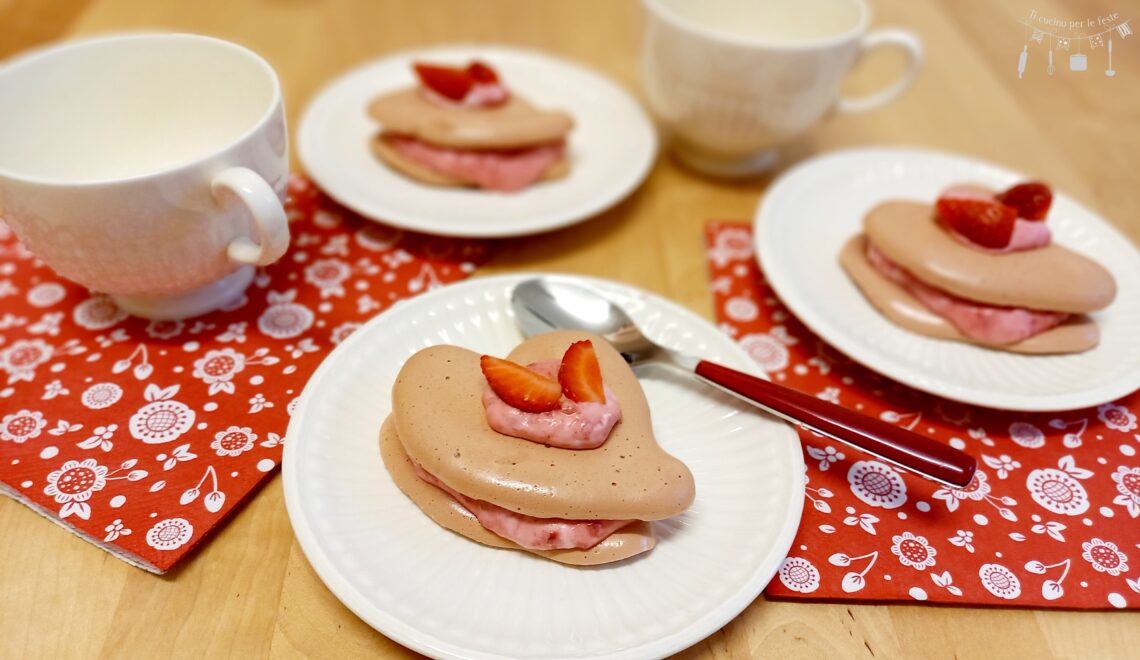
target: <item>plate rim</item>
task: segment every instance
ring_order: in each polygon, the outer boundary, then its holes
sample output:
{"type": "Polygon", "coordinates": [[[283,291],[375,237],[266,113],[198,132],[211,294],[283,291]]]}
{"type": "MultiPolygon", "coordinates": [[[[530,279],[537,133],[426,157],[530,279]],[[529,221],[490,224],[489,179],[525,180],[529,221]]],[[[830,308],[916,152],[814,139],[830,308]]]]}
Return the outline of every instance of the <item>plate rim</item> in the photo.
{"type": "Polygon", "coordinates": [[[427,46],[406,48],[361,61],[336,74],[334,78],[317,89],[305,105],[295,132],[295,142],[298,159],[304,172],[327,194],[338,203],[371,221],[407,230],[461,238],[502,238],[526,236],[549,232],[592,219],[610,209],[629,197],[645,182],[658,160],[661,139],[656,124],[634,94],[607,75],[567,57],[545,51],[494,42],[451,42],[427,46]],[[608,195],[597,197],[592,203],[548,215],[545,221],[523,229],[497,230],[490,223],[486,226],[452,227],[435,222],[423,223],[386,213],[377,213],[366,204],[360,204],[337,190],[336,178],[324,175],[310,167],[315,159],[315,112],[319,103],[347,79],[373,67],[393,61],[471,50],[492,51],[514,57],[534,58],[572,69],[595,80],[598,84],[608,87],[629,101],[646,132],[648,147],[636,168],[631,168],[623,185],[615,186],[608,195]]]}
{"type": "MultiPolygon", "coordinates": [[[[977,388],[940,388],[946,380],[932,381],[897,373],[891,369],[893,360],[849,337],[820,315],[810,303],[794,295],[788,298],[784,293],[792,289],[787,279],[792,276],[780,269],[766,270],[763,263],[779,263],[768,240],[763,240],[768,225],[773,221],[771,208],[783,193],[783,188],[808,172],[836,161],[862,156],[879,158],[918,159],[932,158],[953,160],[961,163],[994,171],[1013,178],[1027,178],[1023,173],[1005,166],[964,154],[918,146],[856,146],[815,155],[795,165],[774,180],[757,205],[752,221],[754,254],[766,279],[778,297],[799,320],[820,338],[860,365],[912,388],[940,397],[989,409],[1016,412],[1060,412],[1091,407],[1115,400],[1140,388],[1140,369],[1130,381],[1126,376],[1099,386],[1080,391],[1043,395],[1025,395],[997,389],[981,390],[977,388]]],[[[1095,221],[1109,238],[1136,247],[1115,225],[1068,194],[1059,192],[1068,202],[1095,221]]],[[[944,341],[915,335],[925,341],[944,341]]]]}
{"type": "MultiPolygon", "coordinates": [[[[436,293],[470,289],[478,291],[490,288],[499,289],[531,277],[562,277],[575,279],[589,285],[622,289],[643,298],[649,298],[672,313],[698,321],[715,329],[714,325],[694,312],[664,297],[624,282],[567,273],[524,272],[473,278],[402,300],[370,319],[324,358],[302,390],[286,431],[281,471],[286,510],[295,537],[309,565],[332,594],[356,616],[381,634],[412,650],[435,657],[452,658],[501,657],[465,651],[458,646],[424,633],[395,616],[370,604],[364,594],[336,569],[317,540],[302,511],[297,474],[297,434],[313,393],[333,370],[334,358],[349,353],[355,344],[364,341],[366,328],[384,325],[388,311],[431,298],[436,293]]],[[[792,461],[788,512],[783,526],[773,540],[768,553],[770,565],[757,572],[730,597],[686,627],[640,646],[572,658],[610,658],[661,657],[687,648],[706,638],[734,619],[758,598],[779,570],[784,558],[790,552],[802,519],[805,483],[799,476],[804,468],[801,440],[793,427],[781,420],[773,418],[786,438],[788,458],[792,461]]],[[[725,346],[755,373],[762,374],[760,368],[735,341],[725,335],[725,346]]]]}

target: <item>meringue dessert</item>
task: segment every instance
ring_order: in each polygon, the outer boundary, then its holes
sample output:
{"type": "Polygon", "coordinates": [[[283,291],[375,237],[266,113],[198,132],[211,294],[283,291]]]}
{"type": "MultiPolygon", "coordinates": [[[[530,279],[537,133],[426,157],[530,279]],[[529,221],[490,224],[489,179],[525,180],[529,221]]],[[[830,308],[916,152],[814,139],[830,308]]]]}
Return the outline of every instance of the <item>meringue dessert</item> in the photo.
{"type": "Polygon", "coordinates": [[[1096,346],[1100,336],[1095,322],[1088,314],[1109,306],[1116,294],[1116,283],[1109,271],[1091,259],[1054,243],[1045,219],[1052,202],[1052,191],[1042,183],[1018,184],[1000,193],[978,186],[958,185],[946,190],[933,205],[907,201],[889,201],[872,208],[863,219],[864,232],[847,241],[839,256],[841,265],[870,302],[891,321],[911,331],[937,338],[963,341],[994,349],[1026,354],[1080,353],[1096,346]]]}
{"type": "Polygon", "coordinates": [[[494,70],[482,62],[473,62],[464,68],[459,68],[423,63],[413,64],[420,86],[392,92],[374,99],[368,107],[368,114],[382,125],[372,142],[372,150],[380,160],[413,180],[438,186],[471,187],[504,192],[519,191],[539,181],[562,178],[570,172],[565,139],[573,127],[573,119],[565,112],[540,110],[505,87],[494,70]]]}
{"type": "Polygon", "coordinates": [[[657,543],[650,522],[681,514],[693,502],[696,487],[688,467],[659,447],[654,439],[647,401],[635,376],[619,353],[600,337],[582,332],[559,331],[532,337],[502,359],[447,345],[426,348],[413,355],[401,369],[392,392],[393,411],[381,429],[380,446],[385,465],[399,489],[436,523],[471,540],[493,547],[522,550],[568,565],[596,565],[622,560],[650,550],[657,543]]]}

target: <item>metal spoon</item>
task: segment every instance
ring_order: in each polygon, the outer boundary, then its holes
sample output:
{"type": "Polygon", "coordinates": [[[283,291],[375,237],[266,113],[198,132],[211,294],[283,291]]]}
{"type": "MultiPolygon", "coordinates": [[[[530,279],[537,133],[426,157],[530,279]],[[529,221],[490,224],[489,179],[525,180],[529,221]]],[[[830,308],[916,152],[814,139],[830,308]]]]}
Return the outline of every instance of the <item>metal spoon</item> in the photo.
{"type": "Polygon", "coordinates": [[[543,277],[524,281],[513,289],[511,300],[517,323],[525,335],[529,336],[557,329],[580,329],[600,335],[613,345],[632,366],[659,364],[695,375],[698,379],[734,395],[792,423],[801,425],[856,447],[935,481],[959,488],[969,485],[976,469],[976,458],[930,438],[800,392],[724,366],[679,353],[658,345],[646,338],[622,309],[594,291],[560,279],[543,277]]]}

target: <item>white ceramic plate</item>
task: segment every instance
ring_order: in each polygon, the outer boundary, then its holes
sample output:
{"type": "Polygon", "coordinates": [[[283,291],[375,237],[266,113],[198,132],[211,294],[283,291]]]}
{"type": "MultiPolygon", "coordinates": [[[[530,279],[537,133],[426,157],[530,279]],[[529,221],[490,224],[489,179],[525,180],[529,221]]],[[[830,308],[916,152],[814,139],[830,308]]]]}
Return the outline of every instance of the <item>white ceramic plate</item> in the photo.
{"type": "Polygon", "coordinates": [[[1101,345],[1085,353],[1066,356],[1027,356],[986,349],[958,342],[928,338],[902,329],[878,313],[845,274],[836,258],[844,242],[861,230],[862,217],[872,206],[891,198],[933,201],[939,192],[955,182],[977,182],[1001,189],[1029,176],[965,157],[917,149],[869,148],[843,151],[807,160],[779,178],[764,197],[755,217],[756,253],[768,280],[790,310],[819,336],[856,361],[912,387],[958,401],[1006,410],[1039,411],[1076,409],[1113,400],[1140,387],[1140,254],[1130,241],[1099,216],[1057,191],[1048,221],[1056,241],[1097,260],[1114,274],[1119,293],[1111,307],[1093,315],[1101,329],[1101,345]]]}
{"type": "Polygon", "coordinates": [[[646,177],[657,153],[657,136],[651,120],[627,92],[599,74],[565,60],[535,52],[489,45],[440,48],[395,54],[364,65],[340,77],[322,90],[306,109],[296,138],[303,167],[324,191],[344,205],[369,218],[408,229],[444,235],[475,237],[503,237],[541,232],[575,223],[600,213],[628,195],[646,177]],[[368,145],[380,126],[365,113],[369,100],[383,93],[417,84],[411,64],[415,60],[463,64],[476,57],[494,66],[508,87],[540,107],[566,110],[576,122],[568,141],[571,170],[567,178],[539,183],[521,192],[507,193],[430,186],[414,182],[378,161],[368,145]]]}
{"type": "MultiPolygon", "coordinates": [[[[642,378],[659,444],[690,466],[696,481],[696,501],[684,515],[656,524],[660,543],[647,555],[604,567],[572,568],[521,552],[485,547],[437,526],[401,493],[384,470],[378,447],[378,430],[390,410],[390,389],[403,360],[427,345],[450,343],[501,356],[522,340],[509,308],[509,293],[524,276],[501,276],[448,286],[399,304],[362,327],[330,354],[306,386],[289,427],[282,470],[289,517],[302,548],[321,579],[345,605],[380,632],[415,650],[437,657],[515,657],[536,658],[661,657],[689,646],[722,627],[755,599],[777,570],[797,530],[803,499],[803,462],[798,437],[790,427],[691,380],[665,375],[642,378]]],[[[711,324],[673,303],[629,287],[601,280],[577,279],[611,297],[629,311],[651,338],[757,374],[755,363],[711,324]]]]}

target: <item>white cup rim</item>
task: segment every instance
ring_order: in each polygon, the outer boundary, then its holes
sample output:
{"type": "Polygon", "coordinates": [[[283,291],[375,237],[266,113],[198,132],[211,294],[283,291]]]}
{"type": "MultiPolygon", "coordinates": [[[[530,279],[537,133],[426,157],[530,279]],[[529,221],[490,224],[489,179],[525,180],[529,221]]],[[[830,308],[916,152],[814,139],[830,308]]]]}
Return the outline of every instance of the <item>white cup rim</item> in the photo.
{"type": "Polygon", "coordinates": [[[825,49],[839,45],[857,38],[867,30],[871,19],[871,10],[866,0],[849,0],[859,7],[860,13],[859,19],[853,27],[839,34],[830,36],[781,41],[722,32],[684,19],[670,8],[661,4],[660,0],[641,0],[646,10],[676,28],[725,44],[756,49],[796,51],[825,49]]]}
{"type": "Polygon", "coordinates": [[[219,156],[233,145],[245,141],[257,132],[268,122],[282,102],[281,86],[275,70],[261,55],[242,45],[223,39],[201,34],[178,32],[157,32],[149,31],[121,33],[55,43],[32,49],[5,62],[0,62],[0,86],[5,75],[21,67],[30,65],[46,57],[69,51],[116,41],[179,40],[213,44],[240,53],[258,64],[267,75],[271,83],[272,97],[266,109],[258,119],[238,137],[214,151],[186,162],[170,165],[157,170],[128,176],[104,178],[76,179],[72,180],[34,176],[18,173],[0,166],[0,178],[32,185],[76,188],[124,184],[147,181],[186,171],[219,156]]]}

